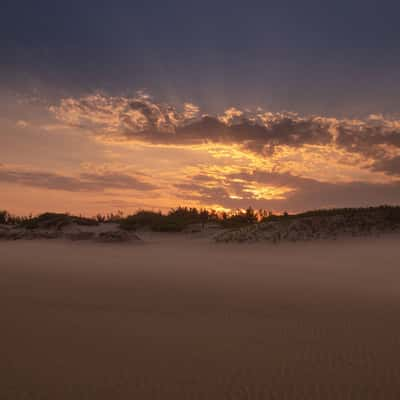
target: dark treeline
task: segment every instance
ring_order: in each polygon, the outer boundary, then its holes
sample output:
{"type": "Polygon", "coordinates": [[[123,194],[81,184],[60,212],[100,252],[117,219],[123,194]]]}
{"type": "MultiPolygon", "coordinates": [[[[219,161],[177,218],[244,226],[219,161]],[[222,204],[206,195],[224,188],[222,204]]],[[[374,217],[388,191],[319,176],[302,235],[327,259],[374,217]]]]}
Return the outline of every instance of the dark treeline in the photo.
{"type": "Polygon", "coordinates": [[[245,210],[239,210],[232,212],[218,212],[214,210],[183,207],[174,208],[165,214],[158,212],[143,210],[138,211],[132,215],[124,216],[123,212],[104,214],[99,214],[91,218],[59,213],[46,213],[35,216],[30,215],[24,217],[12,215],[6,211],[0,211],[0,224],[15,225],[29,229],[34,229],[40,227],[59,227],[71,223],[82,225],[95,225],[101,223],[118,223],[123,230],[136,230],[144,228],[160,232],[179,232],[193,224],[200,224],[204,226],[208,224],[217,224],[223,228],[236,228],[261,222],[289,220],[310,217],[328,217],[336,215],[343,215],[347,217],[357,217],[363,215],[373,215],[380,214],[382,218],[394,222],[400,222],[400,206],[390,206],[384,205],[378,207],[356,208],[339,208],[314,210],[296,214],[283,213],[278,215],[266,210],[255,210],[250,207],[245,210]]]}

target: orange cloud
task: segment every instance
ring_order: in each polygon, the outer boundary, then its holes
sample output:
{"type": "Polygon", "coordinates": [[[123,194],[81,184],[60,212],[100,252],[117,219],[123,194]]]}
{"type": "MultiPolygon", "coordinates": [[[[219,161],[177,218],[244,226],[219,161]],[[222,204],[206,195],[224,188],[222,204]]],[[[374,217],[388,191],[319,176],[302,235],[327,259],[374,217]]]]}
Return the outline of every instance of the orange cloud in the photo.
{"type": "MultiPolygon", "coordinates": [[[[0,169],[0,191],[11,190],[18,194],[23,189],[41,196],[45,205],[52,198],[60,201],[73,198],[85,205],[82,211],[94,209],[95,205],[115,207],[117,203],[129,209],[136,207],[163,209],[180,205],[212,207],[222,209],[242,208],[250,205],[281,211],[285,209],[293,211],[316,207],[365,204],[364,201],[388,203],[400,201],[398,190],[400,175],[400,122],[380,115],[372,115],[363,120],[328,118],[317,116],[302,116],[295,113],[273,113],[257,109],[253,111],[230,108],[216,115],[205,114],[196,104],[186,103],[177,106],[156,102],[144,92],[132,97],[112,96],[98,93],[89,96],[63,99],[49,107],[50,115],[42,114],[38,123],[22,114],[12,119],[6,127],[8,146],[14,146],[16,162],[3,150],[3,165],[0,169]],[[30,120],[27,126],[16,126],[16,121],[30,120]]],[[[15,201],[7,200],[11,206],[24,201],[15,194],[15,201]]]]}

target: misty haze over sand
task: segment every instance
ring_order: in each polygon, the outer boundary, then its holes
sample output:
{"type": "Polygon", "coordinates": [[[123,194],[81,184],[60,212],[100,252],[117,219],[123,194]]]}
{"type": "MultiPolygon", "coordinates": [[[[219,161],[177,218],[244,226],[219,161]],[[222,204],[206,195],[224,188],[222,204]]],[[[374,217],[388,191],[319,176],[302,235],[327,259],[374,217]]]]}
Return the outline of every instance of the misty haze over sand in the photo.
{"type": "Polygon", "coordinates": [[[400,279],[398,238],[352,240],[332,242],[287,243],[276,246],[256,244],[235,244],[219,245],[178,235],[152,235],[150,243],[118,245],[41,241],[2,242],[0,270],[0,378],[0,399],[295,399],[398,399],[400,395],[400,318],[400,279]]]}

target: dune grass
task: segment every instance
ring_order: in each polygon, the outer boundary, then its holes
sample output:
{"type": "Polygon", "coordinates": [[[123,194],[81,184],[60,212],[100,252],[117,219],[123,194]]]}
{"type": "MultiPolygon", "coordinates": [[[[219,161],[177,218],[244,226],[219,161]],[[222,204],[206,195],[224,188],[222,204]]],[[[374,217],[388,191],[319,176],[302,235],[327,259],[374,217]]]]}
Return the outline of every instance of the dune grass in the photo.
{"type": "Polygon", "coordinates": [[[117,223],[122,230],[133,231],[140,229],[147,229],[158,232],[182,232],[191,225],[198,224],[203,227],[207,224],[214,224],[227,229],[234,229],[263,222],[276,221],[292,221],[298,219],[312,217],[322,217],[343,216],[348,220],[353,218],[366,217],[372,217],[381,221],[393,223],[400,223],[400,206],[384,206],[361,208],[340,208],[313,210],[296,214],[285,213],[277,215],[265,210],[255,210],[250,207],[245,210],[237,210],[229,213],[225,212],[218,212],[214,210],[180,207],[172,209],[166,214],[145,210],[141,210],[125,217],[121,211],[104,215],[99,214],[94,217],[75,216],[67,213],[58,213],[48,212],[35,216],[15,216],[6,211],[0,211],[0,224],[15,225],[26,229],[49,228],[59,228],[72,223],[89,226],[101,223],[117,223]]]}

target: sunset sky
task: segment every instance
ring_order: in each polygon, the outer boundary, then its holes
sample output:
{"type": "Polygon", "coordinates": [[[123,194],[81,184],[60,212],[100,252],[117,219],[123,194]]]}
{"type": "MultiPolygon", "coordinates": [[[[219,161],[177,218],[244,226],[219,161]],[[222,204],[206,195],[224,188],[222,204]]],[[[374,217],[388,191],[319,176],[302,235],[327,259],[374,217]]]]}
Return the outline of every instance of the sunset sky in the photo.
{"type": "Polygon", "coordinates": [[[400,204],[400,4],[394,1],[224,1],[72,1],[2,1],[0,19],[0,208],[18,214],[64,211],[88,215],[119,210],[129,213],[141,208],[165,211],[179,205],[225,209],[253,207],[279,212],[331,207],[400,204]]]}

